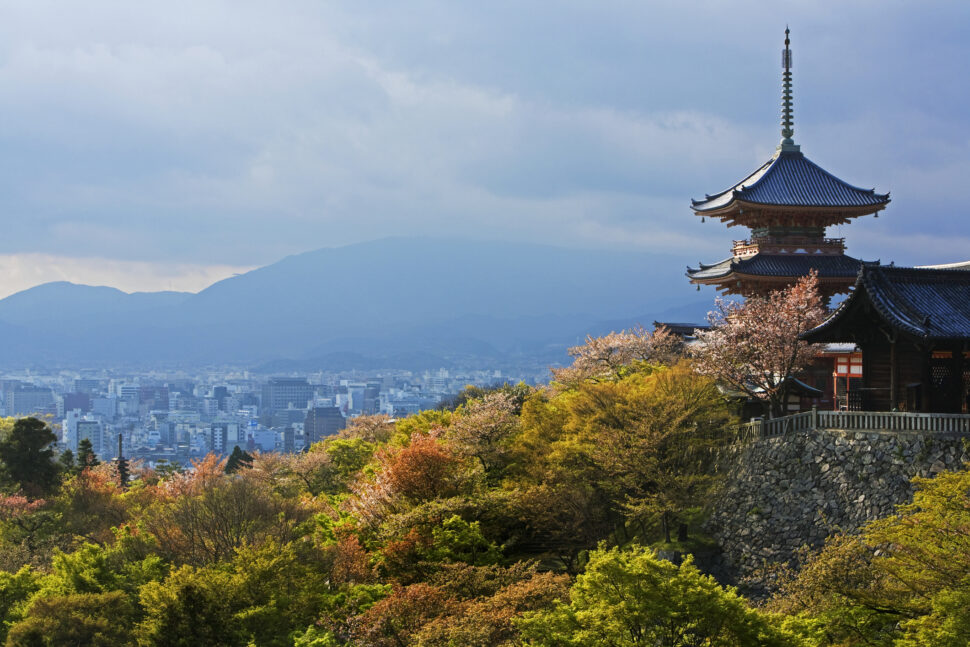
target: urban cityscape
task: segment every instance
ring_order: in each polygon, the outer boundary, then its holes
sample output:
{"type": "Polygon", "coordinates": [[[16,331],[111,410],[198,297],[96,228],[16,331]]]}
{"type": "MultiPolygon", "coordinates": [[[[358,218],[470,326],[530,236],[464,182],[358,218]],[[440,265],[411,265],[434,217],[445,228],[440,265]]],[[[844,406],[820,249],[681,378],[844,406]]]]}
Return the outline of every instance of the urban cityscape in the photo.
{"type": "Polygon", "coordinates": [[[467,387],[522,382],[534,384],[542,375],[506,375],[501,371],[440,370],[416,372],[402,370],[368,373],[318,373],[296,376],[255,375],[247,371],[163,374],[113,374],[110,370],[67,372],[46,375],[6,373],[0,376],[0,416],[44,416],[60,434],[59,449],[75,451],[84,439],[89,440],[97,457],[103,462],[117,458],[119,435],[125,458],[143,460],[149,468],[163,462],[184,467],[209,453],[222,456],[231,454],[236,447],[247,452],[304,452],[314,443],[339,432],[351,417],[382,414],[392,420],[435,408],[467,387]]]}

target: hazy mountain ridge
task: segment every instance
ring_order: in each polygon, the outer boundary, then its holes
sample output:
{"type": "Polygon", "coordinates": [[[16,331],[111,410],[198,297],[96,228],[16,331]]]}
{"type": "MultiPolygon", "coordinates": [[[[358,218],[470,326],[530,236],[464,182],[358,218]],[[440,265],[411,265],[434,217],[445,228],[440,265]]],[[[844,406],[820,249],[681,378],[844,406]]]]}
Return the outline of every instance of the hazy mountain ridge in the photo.
{"type": "Polygon", "coordinates": [[[586,331],[600,333],[603,321],[651,324],[654,317],[707,301],[689,290],[679,260],[626,251],[576,250],[529,244],[398,238],[307,252],[216,283],[196,294],[167,292],[127,294],[113,288],[57,283],[44,284],[0,300],[0,363],[17,364],[28,362],[91,363],[261,363],[281,359],[303,360],[350,352],[377,361],[383,357],[400,359],[413,352],[447,359],[456,355],[489,358],[554,349],[580,342],[586,331]]]}

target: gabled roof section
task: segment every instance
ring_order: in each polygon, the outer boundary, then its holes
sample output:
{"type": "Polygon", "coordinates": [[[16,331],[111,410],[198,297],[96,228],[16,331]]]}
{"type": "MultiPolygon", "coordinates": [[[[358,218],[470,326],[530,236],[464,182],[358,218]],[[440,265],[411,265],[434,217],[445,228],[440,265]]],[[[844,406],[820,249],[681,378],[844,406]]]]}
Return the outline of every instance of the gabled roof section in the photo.
{"type": "Polygon", "coordinates": [[[687,276],[693,280],[717,279],[734,274],[771,277],[795,277],[807,275],[810,271],[815,270],[821,278],[850,278],[857,275],[863,262],[850,256],[840,255],[782,254],[760,254],[739,260],[732,257],[711,265],[701,263],[698,269],[687,268],[687,276]]]}
{"type": "Polygon", "coordinates": [[[866,263],[862,266],[853,292],[831,317],[814,329],[801,336],[808,341],[836,341],[837,330],[864,309],[855,306],[865,300],[871,303],[878,316],[893,328],[915,337],[930,340],[970,340],[970,272],[957,269],[901,268],[866,263]]]}
{"type": "Polygon", "coordinates": [[[720,210],[737,202],[776,206],[837,208],[882,207],[890,201],[889,194],[879,194],[872,190],[861,189],[847,183],[826,171],[811,161],[799,151],[780,150],[776,155],[754,172],[729,189],[701,200],[692,200],[692,209],[699,214],[720,210]]]}

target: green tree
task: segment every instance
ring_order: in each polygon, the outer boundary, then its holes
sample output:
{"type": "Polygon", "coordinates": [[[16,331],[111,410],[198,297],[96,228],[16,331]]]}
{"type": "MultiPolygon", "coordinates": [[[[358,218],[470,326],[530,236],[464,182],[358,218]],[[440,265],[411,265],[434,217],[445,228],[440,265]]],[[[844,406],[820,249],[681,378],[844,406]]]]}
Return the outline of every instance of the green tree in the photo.
{"type": "Polygon", "coordinates": [[[134,644],[130,638],[134,610],[128,598],[120,591],[106,593],[90,594],[76,594],[39,598],[33,601],[24,619],[11,627],[5,643],[7,647],[61,647],[73,645],[95,647],[123,647],[134,644]]]}
{"type": "Polygon", "coordinates": [[[29,600],[40,587],[40,576],[34,572],[29,567],[25,566],[15,573],[0,571],[0,642],[5,641],[9,628],[24,616],[26,612],[26,607],[29,600]]]}
{"type": "Polygon", "coordinates": [[[83,438],[78,442],[77,451],[77,471],[94,467],[101,464],[94,450],[92,442],[89,438],[83,438]]]}
{"type": "MultiPolygon", "coordinates": [[[[341,438],[337,437],[323,441],[322,451],[330,458],[332,474],[326,490],[330,493],[345,492],[348,484],[352,479],[373,457],[376,447],[374,443],[368,442],[360,438],[341,438]]],[[[311,453],[316,450],[317,446],[311,448],[311,453]]]]}
{"type": "Polygon", "coordinates": [[[136,635],[139,645],[155,647],[194,647],[201,645],[216,647],[227,647],[242,646],[246,644],[239,625],[234,619],[233,598],[235,592],[231,588],[231,576],[227,573],[216,571],[198,571],[188,566],[183,566],[162,582],[149,583],[141,590],[141,605],[147,610],[147,617],[136,627],[136,635]]]}
{"type": "Polygon", "coordinates": [[[41,581],[39,597],[87,593],[106,593],[119,590],[136,599],[139,588],[149,582],[163,579],[168,569],[157,555],[141,556],[138,552],[129,550],[130,537],[119,531],[119,540],[115,545],[106,547],[89,543],[83,545],[72,553],[55,552],[49,573],[41,581]]]}
{"type": "Polygon", "coordinates": [[[535,646],[630,647],[649,645],[655,647],[735,647],[796,645],[795,639],[775,627],[770,617],[753,609],[732,589],[721,588],[713,578],[700,573],[689,558],[678,566],[658,558],[651,549],[635,546],[629,549],[596,550],[592,553],[585,573],[578,577],[570,592],[568,603],[559,602],[552,609],[532,612],[517,622],[523,635],[535,646]]]}
{"type": "Polygon", "coordinates": [[[225,473],[229,474],[233,474],[243,469],[247,469],[251,467],[253,462],[253,457],[242,449],[237,444],[233,449],[225,465],[225,473]]]}
{"type": "Polygon", "coordinates": [[[896,514],[870,523],[857,535],[842,535],[830,538],[821,552],[813,557],[771,604],[775,610],[792,615],[799,614],[824,624],[826,638],[839,645],[895,645],[909,647],[917,645],[970,645],[970,622],[966,611],[970,598],[970,469],[955,472],[944,472],[932,479],[915,478],[916,491],[912,502],[898,507],[896,514]]]}
{"type": "Polygon", "coordinates": [[[304,633],[299,634],[294,637],[293,647],[338,647],[340,643],[338,643],[332,632],[310,625],[304,633]]]}
{"type": "Polygon", "coordinates": [[[522,409],[522,432],[511,442],[515,463],[507,470],[517,484],[518,498],[537,542],[557,547],[568,568],[575,566],[575,556],[612,532],[617,543],[629,541],[628,531],[645,536],[660,528],[665,541],[672,541],[672,529],[677,529],[681,539],[687,539],[687,513],[703,506],[716,482],[713,463],[718,445],[725,440],[723,431],[733,419],[712,378],[697,375],[686,359],[671,367],[640,364],[608,380],[585,380],[568,389],[533,396],[522,409]]]}
{"type": "Polygon", "coordinates": [[[159,459],[152,470],[153,474],[153,480],[158,481],[163,481],[185,472],[185,468],[179,463],[175,462],[171,462],[166,459],[159,459]]]}
{"type": "Polygon", "coordinates": [[[497,563],[501,558],[501,552],[494,542],[490,542],[482,534],[479,521],[468,523],[455,514],[432,531],[432,541],[427,553],[428,561],[445,562],[461,562],[475,566],[481,566],[497,563]]]}
{"type": "Polygon", "coordinates": [[[75,454],[69,449],[65,449],[58,457],[58,462],[62,471],[66,474],[73,474],[76,470],[75,454]]]}
{"type": "Polygon", "coordinates": [[[0,470],[3,484],[10,490],[21,490],[30,497],[42,497],[56,490],[60,482],[60,470],[54,455],[53,445],[57,439],[54,433],[46,423],[35,418],[23,418],[15,421],[11,430],[0,439],[0,470]]]}
{"type": "Polygon", "coordinates": [[[232,559],[217,565],[195,569],[186,565],[173,572],[163,581],[148,583],[140,589],[140,597],[145,616],[135,631],[139,644],[146,647],[207,646],[244,646],[254,644],[264,647],[291,647],[294,636],[306,630],[317,618],[321,610],[334,607],[337,593],[331,586],[327,561],[312,553],[302,554],[292,545],[276,545],[255,549],[243,549],[232,559]]]}

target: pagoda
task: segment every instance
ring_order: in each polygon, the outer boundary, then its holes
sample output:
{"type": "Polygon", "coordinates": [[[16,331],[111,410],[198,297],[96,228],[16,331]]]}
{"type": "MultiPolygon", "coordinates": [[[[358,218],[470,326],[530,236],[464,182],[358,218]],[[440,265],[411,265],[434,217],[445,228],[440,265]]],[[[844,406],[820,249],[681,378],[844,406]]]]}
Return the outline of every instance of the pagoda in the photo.
{"type": "Polygon", "coordinates": [[[782,52],[783,85],[781,142],[771,160],[725,191],[691,202],[695,215],[721,219],[728,227],[743,226],[751,229],[750,239],[734,241],[731,257],[714,264],[700,264],[698,269],[688,268],[687,275],[693,285],[713,285],[725,293],[747,296],[760,295],[788,286],[813,270],[818,273],[820,289],[824,298],[850,291],[863,262],[845,254],[844,238],[826,238],[826,227],[847,223],[853,218],[879,213],[890,202],[890,195],[855,187],[834,176],[808,159],[794,142],[790,32],[786,27],[785,48],[782,52]]]}

